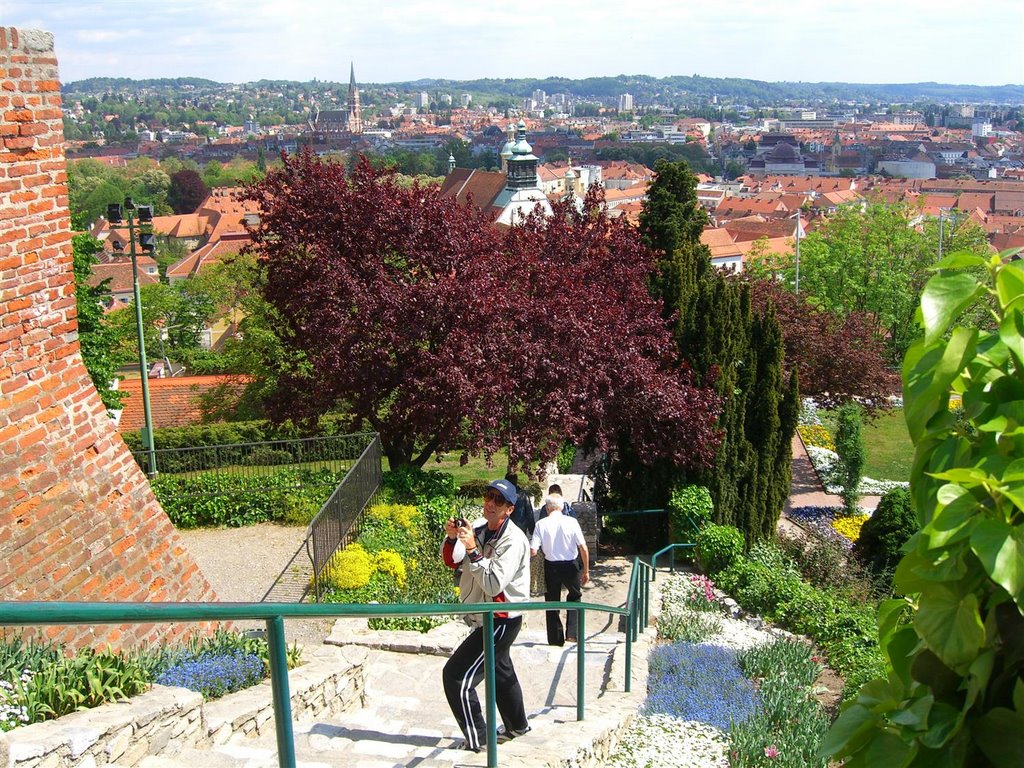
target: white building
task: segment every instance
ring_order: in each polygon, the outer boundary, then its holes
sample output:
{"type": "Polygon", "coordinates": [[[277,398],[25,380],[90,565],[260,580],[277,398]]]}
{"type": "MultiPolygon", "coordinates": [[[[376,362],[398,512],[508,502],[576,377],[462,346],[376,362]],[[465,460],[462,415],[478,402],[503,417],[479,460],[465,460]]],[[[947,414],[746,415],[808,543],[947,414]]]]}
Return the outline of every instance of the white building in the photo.
{"type": "Polygon", "coordinates": [[[625,93],[619,96],[618,110],[620,113],[625,112],[629,112],[633,110],[633,98],[631,94],[625,93]]]}

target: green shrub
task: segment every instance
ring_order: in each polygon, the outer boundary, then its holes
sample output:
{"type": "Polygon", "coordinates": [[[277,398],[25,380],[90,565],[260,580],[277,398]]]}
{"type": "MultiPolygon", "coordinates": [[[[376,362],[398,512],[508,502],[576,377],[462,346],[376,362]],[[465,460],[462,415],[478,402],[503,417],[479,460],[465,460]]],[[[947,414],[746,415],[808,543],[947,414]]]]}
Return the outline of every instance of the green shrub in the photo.
{"type": "Polygon", "coordinates": [[[842,488],[842,497],[847,514],[852,516],[858,512],[859,489],[866,457],[861,431],[863,417],[861,407],[855,403],[846,403],[837,410],[837,426],[835,438],[836,449],[839,459],[838,466],[842,488]]]}
{"type": "Polygon", "coordinates": [[[860,537],[854,545],[853,554],[871,573],[877,586],[886,593],[892,593],[892,578],[897,564],[902,556],[902,547],[918,529],[919,523],[913,508],[909,489],[899,488],[887,492],[880,501],[878,507],[862,528],[860,537]]]}
{"type": "Polygon", "coordinates": [[[205,526],[237,527],[262,522],[284,520],[288,509],[301,508],[306,511],[313,505],[318,511],[344,476],[327,470],[282,470],[272,475],[254,477],[221,473],[205,473],[188,477],[162,474],[151,480],[152,490],[175,526],[183,529],[205,526]]]}
{"type": "Polygon", "coordinates": [[[696,537],[696,549],[699,562],[703,571],[710,576],[717,578],[717,574],[728,567],[743,555],[744,541],[742,533],[734,527],[710,524],[703,527],[696,537]]]}
{"type": "Polygon", "coordinates": [[[574,462],[577,450],[576,446],[568,442],[563,442],[559,450],[555,460],[559,474],[566,474],[570,473],[574,462]]]}
{"type": "Polygon", "coordinates": [[[246,458],[245,463],[250,466],[273,466],[293,463],[294,459],[290,451],[281,449],[277,449],[267,446],[260,446],[252,449],[246,458]]]}
{"type": "Polygon", "coordinates": [[[806,580],[816,587],[836,590],[855,602],[862,603],[868,600],[872,592],[871,581],[868,575],[856,560],[851,559],[842,545],[834,539],[815,536],[803,537],[779,535],[778,544],[785,557],[791,561],[806,580]]]}
{"type": "Polygon", "coordinates": [[[458,488],[458,496],[475,499],[481,499],[489,485],[488,481],[480,479],[473,479],[462,483],[458,488]]]}
{"type": "Polygon", "coordinates": [[[687,484],[673,489],[667,505],[669,516],[670,542],[692,542],[700,528],[711,520],[714,509],[713,503],[709,490],[702,485],[687,484]]]}
{"type": "Polygon", "coordinates": [[[319,494],[315,498],[312,494],[292,493],[285,493],[282,499],[281,514],[280,521],[286,525],[305,526],[309,525],[322,508],[323,504],[319,502],[319,494]]]}

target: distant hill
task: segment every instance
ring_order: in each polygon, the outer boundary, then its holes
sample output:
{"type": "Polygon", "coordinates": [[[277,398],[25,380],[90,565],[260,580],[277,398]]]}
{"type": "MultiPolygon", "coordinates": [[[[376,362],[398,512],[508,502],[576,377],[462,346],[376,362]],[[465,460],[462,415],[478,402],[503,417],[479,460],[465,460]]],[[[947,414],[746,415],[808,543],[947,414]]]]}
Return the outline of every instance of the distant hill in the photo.
{"type": "MultiPolygon", "coordinates": [[[[670,103],[690,99],[702,100],[717,96],[720,101],[758,106],[788,102],[857,102],[912,103],[916,101],[982,103],[1024,104],[1024,84],[985,86],[927,82],[915,83],[867,84],[836,82],[774,82],[737,78],[715,78],[696,75],[658,78],[644,75],[573,79],[556,77],[507,79],[491,78],[472,80],[427,79],[390,83],[360,83],[363,89],[393,89],[401,91],[427,91],[462,92],[524,98],[537,89],[550,93],[568,93],[579,98],[609,99],[625,92],[631,93],[640,103],[670,103]]],[[[141,80],[122,78],[94,78],[63,84],[65,94],[99,94],[114,90],[185,88],[206,89],[228,85],[201,78],[184,77],[141,80]]],[[[254,85],[281,87],[343,87],[348,84],[319,81],[300,83],[294,81],[262,80],[254,85]]]]}

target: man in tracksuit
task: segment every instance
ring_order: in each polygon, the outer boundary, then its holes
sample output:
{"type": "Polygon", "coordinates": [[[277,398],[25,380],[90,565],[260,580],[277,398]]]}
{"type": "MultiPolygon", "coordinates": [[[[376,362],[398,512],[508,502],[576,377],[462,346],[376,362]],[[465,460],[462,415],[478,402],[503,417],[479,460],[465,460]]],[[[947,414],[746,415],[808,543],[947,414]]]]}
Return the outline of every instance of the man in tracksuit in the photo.
{"type": "MultiPolygon", "coordinates": [[[[456,519],[448,519],[445,528],[447,537],[442,546],[443,560],[450,567],[455,568],[460,564],[454,560],[455,542],[461,542],[466,550],[459,587],[461,600],[466,603],[513,603],[529,601],[529,544],[524,533],[509,520],[517,498],[516,487],[506,480],[495,480],[489,485],[484,497],[484,517],[487,523],[474,529],[470,525],[456,526],[456,519]]],[[[451,709],[465,737],[460,747],[477,753],[486,742],[486,725],[475,688],[484,677],[484,633],[482,615],[473,614],[464,617],[474,630],[452,655],[443,669],[444,689],[451,709]]],[[[516,738],[530,730],[522,697],[522,692],[510,655],[511,646],[521,629],[522,614],[509,611],[495,612],[494,631],[496,706],[504,725],[502,739],[516,738]]]]}

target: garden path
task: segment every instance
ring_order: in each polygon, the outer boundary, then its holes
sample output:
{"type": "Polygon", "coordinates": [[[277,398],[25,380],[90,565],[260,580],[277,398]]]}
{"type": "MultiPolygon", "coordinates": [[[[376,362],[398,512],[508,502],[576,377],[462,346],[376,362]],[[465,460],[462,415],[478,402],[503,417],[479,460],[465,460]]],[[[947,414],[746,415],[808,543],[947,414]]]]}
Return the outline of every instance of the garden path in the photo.
{"type": "MultiPolygon", "coordinates": [[[[783,511],[785,517],[793,508],[805,506],[843,506],[842,498],[838,495],[826,492],[808,455],[803,442],[798,434],[794,434],[792,441],[792,467],[791,492],[783,511]]],[[[861,496],[859,506],[873,511],[877,507],[881,497],[876,495],[861,496]]]]}

